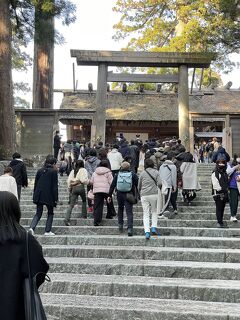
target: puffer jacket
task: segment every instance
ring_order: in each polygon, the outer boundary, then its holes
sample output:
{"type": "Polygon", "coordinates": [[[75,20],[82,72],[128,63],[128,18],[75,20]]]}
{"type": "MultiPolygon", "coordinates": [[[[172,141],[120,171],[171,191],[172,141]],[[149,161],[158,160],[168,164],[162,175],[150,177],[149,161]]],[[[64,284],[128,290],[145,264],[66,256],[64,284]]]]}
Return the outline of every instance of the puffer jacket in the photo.
{"type": "Polygon", "coordinates": [[[89,179],[90,179],[92,175],[96,169],[100,162],[100,160],[95,156],[87,156],[85,160],[85,169],[87,170],[89,179]]]}
{"type": "Polygon", "coordinates": [[[112,149],[108,154],[107,156],[109,160],[111,165],[111,169],[114,170],[119,170],[121,166],[121,164],[123,160],[122,154],[116,149],[112,149]]]}
{"type": "Polygon", "coordinates": [[[110,186],[112,182],[113,178],[112,173],[110,169],[105,167],[98,167],[94,173],[93,174],[91,180],[92,185],[93,183],[93,194],[98,193],[109,193],[110,186]]]}

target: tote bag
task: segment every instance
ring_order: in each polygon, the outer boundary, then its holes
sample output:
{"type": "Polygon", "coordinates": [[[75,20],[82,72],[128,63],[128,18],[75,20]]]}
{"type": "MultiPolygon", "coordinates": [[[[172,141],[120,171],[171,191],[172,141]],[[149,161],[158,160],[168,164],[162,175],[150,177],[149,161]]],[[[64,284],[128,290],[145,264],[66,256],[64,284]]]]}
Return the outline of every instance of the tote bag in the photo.
{"type": "MultiPolygon", "coordinates": [[[[28,238],[29,238],[28,232],[26,232],[26,242],[27,256],[28,274],[28,278],[25,279],[23,285],[24,304],[25,312],[25,319],[28,320],[47,320],[47,319],[42,303],[38,290],[36,283],[36,278],[38,274],[33,277],[31,277],[31,268],[29,258],[29,242],[28,238]]],[[[48,280],[49,282],[49,277],[48,280]]]]}

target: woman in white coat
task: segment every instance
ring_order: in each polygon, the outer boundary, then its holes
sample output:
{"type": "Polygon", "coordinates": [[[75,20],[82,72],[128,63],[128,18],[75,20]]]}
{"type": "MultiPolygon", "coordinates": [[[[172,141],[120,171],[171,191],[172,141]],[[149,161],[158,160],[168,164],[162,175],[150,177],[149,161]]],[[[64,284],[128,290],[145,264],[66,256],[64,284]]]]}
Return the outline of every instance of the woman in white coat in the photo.
{"type": "Polygon", "coordinates": [[[185,202],[186,202],[190,205],[192,200],[196,198],[196,191],[201,189],[200,185],[198,181],[197,172],[197,163],[194,162],[192,154],[188,153],[180,167],[180,170],[182,174],[182,178],[183,184],[182,189],[183,189],[182,193],[184,201],[185,202]]]}

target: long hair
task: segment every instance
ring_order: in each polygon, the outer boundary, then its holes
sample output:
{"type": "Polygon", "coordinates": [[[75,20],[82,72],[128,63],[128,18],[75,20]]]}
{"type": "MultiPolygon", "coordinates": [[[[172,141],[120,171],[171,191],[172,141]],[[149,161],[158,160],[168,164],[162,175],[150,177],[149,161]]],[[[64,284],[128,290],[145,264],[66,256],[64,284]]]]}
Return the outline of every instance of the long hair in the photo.
{"type": "Polygon", "coordinates": [[[84,168],[84,164],[83,160],[77,160],[75,164],[74,172],[74,176],[75,178],[80,168],[84,168]]]}
{"type": "Polygon", "coordinates": [[[25,233],[24,229],[20,226],[21,211],[20,210],[19,203],[15,195],[10,192],[4,191],[0,191],[0,243],[3,243],[10,240],[14,241],[18,241],[22,239],[23,239],[25,233]]]}

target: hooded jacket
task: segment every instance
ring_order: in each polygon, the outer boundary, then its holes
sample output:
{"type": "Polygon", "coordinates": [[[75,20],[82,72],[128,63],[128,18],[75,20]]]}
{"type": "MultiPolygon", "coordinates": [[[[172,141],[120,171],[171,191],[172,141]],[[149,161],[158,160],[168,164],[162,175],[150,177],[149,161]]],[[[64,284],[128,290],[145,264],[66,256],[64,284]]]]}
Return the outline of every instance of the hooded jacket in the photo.
{"type": "Polygon", "coordinates": [[[110,186],[112,182],[113,178],[112,173],[110,169],[105,167],[98,167],[93,174],[91,180],[92,185],[93,183],[93,194],[98,193],[104,193],[108,194],[109,192],[110,186]]]}
{"type": "Polygon", "coordinates": [[[121,153],[116,149],[115,148],[113,149],[109,152],[107,156],[109,160],[111,165],[111,169],[114,170],[119,170],[121,166],[122,161],[123,163],[123,158],[121,153]]]}
{"type": "Polygon", "coordinates": [[[168,188],[174,188],[174,190],[177,186],[177,170],[175,165],[172,161],[168,160],[164,160],[166,161],[161,165],[159,172],[160,176],[160,179],[165,181],[168,188]]]}
{"type": "Polygon", "coordinates": [[[85,160],[85,167],[88,173],[88,174],[89,180],[96,169],[100,162],[100,160],[95,156],[87,156],[85,160]]]}

